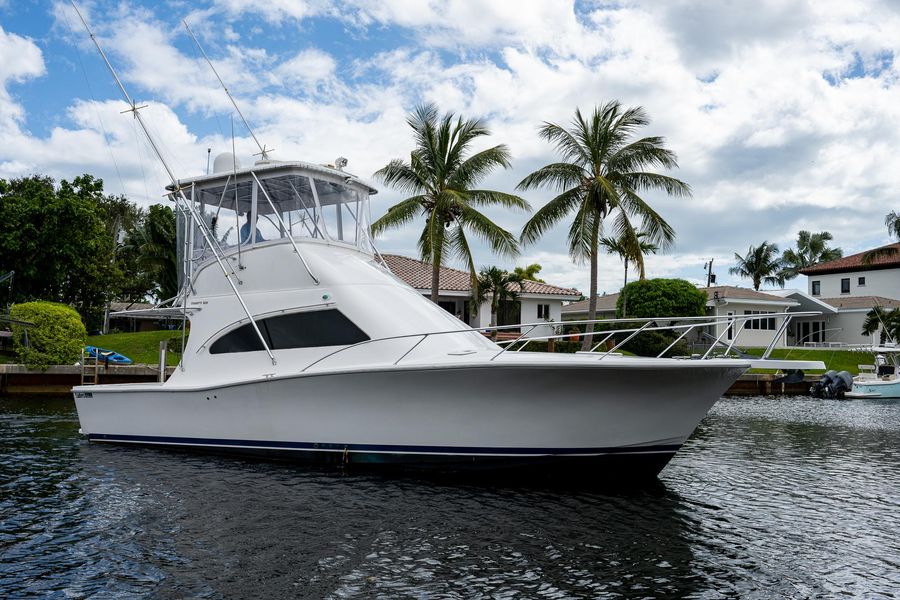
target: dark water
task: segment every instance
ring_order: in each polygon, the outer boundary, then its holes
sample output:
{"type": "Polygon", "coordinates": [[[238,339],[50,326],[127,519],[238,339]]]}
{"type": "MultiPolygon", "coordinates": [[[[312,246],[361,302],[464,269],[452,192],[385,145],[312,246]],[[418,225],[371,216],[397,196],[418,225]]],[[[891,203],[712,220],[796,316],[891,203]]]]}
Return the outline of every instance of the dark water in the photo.
{"type": "Polygon", "coordinates": [[[661,485],[640,491],[606,492],[478,485],[314,471],[293,465],[90,445],[78,438],[75,408],[69,400],[45,401],[0,400],[0,594],[4,596],[88,597],[335,598],[717,598],[900,597],[900,403],[869,401],[842,402],[757,398],[722,400],[661,476],[661,485]]]}

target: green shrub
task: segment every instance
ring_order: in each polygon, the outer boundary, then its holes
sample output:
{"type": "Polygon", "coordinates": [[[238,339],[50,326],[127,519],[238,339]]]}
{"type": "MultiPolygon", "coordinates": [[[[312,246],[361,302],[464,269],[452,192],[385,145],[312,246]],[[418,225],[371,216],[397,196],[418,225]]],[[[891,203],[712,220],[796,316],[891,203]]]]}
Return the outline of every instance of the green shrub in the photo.
{"type": "Polygon", "coordinates": [[[30,368],[39,368],[45,371],[50,365],[61,364],[72,364],[79,359],[86,337],[86,330],[77,311],[70,307],[62,304],[38,301],[14,305],[10,311],[10,316],[15,319],[32,323],[30,327],[13,325],[14,341],[14,351],[18,360],[30,368]],[[28,345],[24,344],[27,333],[28,345]]]}
{"type": "Polygon", "coordinates": [[[689,282],[682,279],[664,279],[660,278],[640,281],[634,281],[625,286],[619,296],[617,304],[617,317],[622,318],[623,298],[627,297],[627,316],[638,318],[666,317],[670,316],[685,317],[700,316],[704,315],[707,299],[706,293],[689,282]]]}
{"type": "MultiPolygon", "coordinates": [[[[666,330],[661,331],[655,331],[643,332],[628,342],[623,345],[621,349],[629,352],[638,356],[646,356],[653,357],[657,356],[665,350],[678,336],[681,332],[677,332],[666,330]]],[[[680,356],[689,354],[689,350],[686,342],[682,340],[676,344],[666,353],[665,357],[680,356]]]]}

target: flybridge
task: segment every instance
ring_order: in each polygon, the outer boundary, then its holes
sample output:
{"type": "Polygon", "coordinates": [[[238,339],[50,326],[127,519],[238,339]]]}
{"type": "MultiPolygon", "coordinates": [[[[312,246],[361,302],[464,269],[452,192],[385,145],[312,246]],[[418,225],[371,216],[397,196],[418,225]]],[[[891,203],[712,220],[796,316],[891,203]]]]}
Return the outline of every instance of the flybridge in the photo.
{"type": "Polygon", "coordinates": [[[179,208],[179,251],[183,253],[181,264],[186,269],[212,255],[213,246],[222,251],[241,250],[257,244],[276,241],[290,241],[307,238],[350,245],[369,254],[375,253],[369,232],[370,217],[368,197],[377,191],[352,175],[338,169],[301,162],[261,161],[251,167],[239,169],[231,154],[223,154],[216,158],[216,173],[182,180],[169,186],[170,196],[179,208]],[[191,203],[204,223],[196,223],[191,219],[192,211],[180,206],[184,200],[191,203]],[[213,233],[209,242],[200,232],[201,227],[213,233]]]}

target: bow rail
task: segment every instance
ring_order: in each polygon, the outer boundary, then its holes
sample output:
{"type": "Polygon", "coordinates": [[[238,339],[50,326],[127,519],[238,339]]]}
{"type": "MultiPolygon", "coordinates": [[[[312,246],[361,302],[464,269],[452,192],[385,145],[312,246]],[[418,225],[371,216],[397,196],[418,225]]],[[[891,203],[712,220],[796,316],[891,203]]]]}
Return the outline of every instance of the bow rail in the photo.
{"type": "MultiPolygon", "coordinates": [[[[726,345],[725,357],[731,352],[748,322],[766,320],[774,318],[783,318],[783,322],[773,333],[771,341],[757,362],[768,360],[780,337],[786,329],[789,322],[795,317],[818,316],[821,312],[811,311],[807,312],[789,312],[748,315],[734,315],[723,317],[665,317],[603,319],[564,321],[555,324],[544,321],[512,325],[480,327],[382,337],[367,340],[339,348],[317,359],[300,371],[305,372],[322,362],[355,348],[381,342],[409,339],[416,341],[391,364],[397,365],[408,356],[428,338],[445,335],[462,334],[478,334],[515,329],[520,330],[520,335],[515,339],[496,343],[502,347],[488,360],[493,361],[510,350],[515,344],[522,343],[514,352],[522,351],[531,341],[562,340],[584,336],[604,336],[601,340],[592,346],[590,351],[579,354],[596,354],[599,361],[612,354],[622,346],[644,332],[669,330],[682,331],[678,337],[655,357],[660,359],[693,330],[702,327],[726,326],[707,351],[696,360],[708,360],[717,345],[726,345]],[[527,337],[536,327],[555,326],[628,324],[633,326],[588,332],[562,333],[544,336],[527,337]],[[598,351],[612,336],[626,334],[625,338],[606,351],[598,351]],[[723,341],[730,328],[733,333],[732,338],[727,345],[723,341]],[[668,325],[658,323],[668,321],[668,325]]],[[[825,368],[806,364],[819,361],[799,361],[804,363],[804,368],[825,368]]],[[[772,367],[777,369],[783,361],[773,362],[772,367]]]]}

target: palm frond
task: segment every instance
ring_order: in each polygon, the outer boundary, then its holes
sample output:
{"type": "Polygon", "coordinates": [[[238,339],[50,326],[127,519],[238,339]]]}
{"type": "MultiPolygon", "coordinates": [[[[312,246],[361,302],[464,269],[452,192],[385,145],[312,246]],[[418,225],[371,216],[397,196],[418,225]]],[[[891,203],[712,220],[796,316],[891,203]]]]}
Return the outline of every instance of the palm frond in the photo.
{"type": "Polygon", "coordinates": [[[387,212],[373,223],[370,227],[372,235],[376,236],[385,230],[404,226],[414,219],[416,215],[423,211],[425,198],[424,196],[413,196],[402,201],[389,208],[387,212]]]}
{"type": "Polygon", "coordinates": [[[545,186],[557,190],[562,190],[579,185],[587,176],[583,168],[578,165],[566,163],[551,163],[535,171],[527,176],[517,185],[517,189],[521,191],[545,186]]]}
{"type": "Polygon", "coordinates": [[[497,254],[504,256],[516,256],[519,252],[517,240],[512,234],[494,223],[487,217],[471,206],[461,206],[461,212],[457,220],[460,224],[473,232],[477,237],[490,246],[491,250],[497,254]]]}
{"type": "Polygon", "coordinates": [[[583,199],[583,191],[580,187],[576,187],[559,194],[538,210],[525,225],[520,236],[522,243],[532,243],[536,241],[549,229],[559,222],[575,208],[583,199]]]}
{"type": "Polygon", "coordinates": [[[531,206],[527,201],[518,196],[501,192],[486,190],[468,190],[468,199],[472,204],[483,206],[497,205],[509,208],[513,208],[525,211],[531,211],[531,206]]]}

